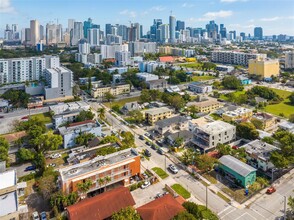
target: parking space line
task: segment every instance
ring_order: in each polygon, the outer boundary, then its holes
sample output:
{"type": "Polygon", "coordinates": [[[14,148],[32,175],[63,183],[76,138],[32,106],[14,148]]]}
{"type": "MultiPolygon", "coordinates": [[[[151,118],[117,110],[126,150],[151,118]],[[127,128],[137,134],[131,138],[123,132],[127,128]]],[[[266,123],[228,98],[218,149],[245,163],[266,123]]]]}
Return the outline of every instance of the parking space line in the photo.
{"type": "Polygon", "coordinates": [[[229,206],[227,207],[223,210],[218,213],[218,215],[220,215],[227,210],[233,206],[229,206]]]}

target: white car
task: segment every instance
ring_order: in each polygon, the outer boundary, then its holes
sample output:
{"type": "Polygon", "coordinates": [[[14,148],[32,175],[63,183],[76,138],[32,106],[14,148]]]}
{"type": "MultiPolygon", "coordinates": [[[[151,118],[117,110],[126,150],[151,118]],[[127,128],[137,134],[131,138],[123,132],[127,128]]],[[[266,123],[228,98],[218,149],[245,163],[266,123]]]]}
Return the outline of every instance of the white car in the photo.
{"type": "Polygon", "coordinates": [[[55,163],[51,163],[46,166],[48,167],[56,167],[56,164],[55,163]]]}
{"type": "Polygon", "coordinates": [[[39,220],[39,215],[37,211],[36,211],[32,213],[32,219],[35,220],[39,220]]]}
{"type": "Polygon", "coordinates": [[[49,157],[52,159],[60,158],[61,156],[61,154],[60,153],[57,153],[53,154],[49,157]]]}
{"type": "Polygon", "coordinates": [[[178,172],[178,169],[173,165],[171,163],[168,167],[171,172],[175,174],[179,173],[178,172]]]}
{"type": "Polygon", "coordinates": [[[141,189],[144,189],[148,187],[149,185],[150,187],[150,182],[149,181],[145,181],[143,185],[141,185],[141,189]]]}

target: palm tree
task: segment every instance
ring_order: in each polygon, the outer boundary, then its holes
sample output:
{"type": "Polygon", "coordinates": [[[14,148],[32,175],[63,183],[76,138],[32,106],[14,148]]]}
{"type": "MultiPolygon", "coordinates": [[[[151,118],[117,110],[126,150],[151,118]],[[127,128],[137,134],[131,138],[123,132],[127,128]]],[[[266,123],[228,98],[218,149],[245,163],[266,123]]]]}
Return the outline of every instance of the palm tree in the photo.
{"type": "MultiPolygon", "coordinates": [[[[102,185],[105,183],[105,179],[103,178],[99,178],[97,181],[100,187],[101,190],[102,185]]],[[[100,192],[101,192],[102,191],[100,191],[100,192]]]]}
{"type": "Polygon", "coordinates": [[[93,185],[93,181],[91,179],[87,179],[85,182],[79,183],[77,185],[78,190],[82,193],[80,194],[85,194],[91,187],[93,185]]]}
{"type": "Polygon", "coordinates": [[[97,112],[100,114],[98,115],[101,120],[104,120],[105,118],[105,108],[99,108],[97,112]]]}
{"type": "Polygon", "coordinates": [[[106,190],[106,185],[112,180],[111,177],[107,176],[105,178],[104,176],[105,184],[105,192],[106,190]]]}

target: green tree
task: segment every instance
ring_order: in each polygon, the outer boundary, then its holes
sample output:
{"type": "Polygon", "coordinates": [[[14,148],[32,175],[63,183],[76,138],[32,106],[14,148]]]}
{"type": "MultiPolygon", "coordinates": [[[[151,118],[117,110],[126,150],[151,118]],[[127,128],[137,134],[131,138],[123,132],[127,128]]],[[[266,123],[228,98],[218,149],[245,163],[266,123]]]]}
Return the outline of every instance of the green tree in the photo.
{"type": "Polygon", "coordinates": [[[7,140],[5,138],[1,137],[0,138],[0,161],[6,161],[6,165],[9,165],[9,157],[8,153],[9,149],[9,144],[7,140]]]}
{"type": "Polygon", "coordinates": [[[38,138],[35,138],[37,145],[36,150],[37,152],[41,152],[43,153],[48,151],[49,150],[57,150],[60,145],[62,145],[63,141],[61,135],[54,134],[53,131],[48,131],[47,133],[43,134],[38,138]]]}
{"type": "Polygon", "coordinates": [[[122,140],[122,144],[125,146],[130,147],[134,147],[135,145],[135,139],[133,134],[129,131],[121,133],[121,137],[123,138],[122,140]]]}
{"type": "Polygon", "coordinates": [[[143,122],[144,118],[142,112],[138,110],[132,110],[134,111],[130,111],[128,114],[134,121],[134,122],[139,124],[139,123],[143,122]]]}
{"type": "Polygon", "coordinates": [[[28,161],[32,161],[34,159],[35,155],[35,153],[31,150],[24,148],[20,148],[17,153],[17,158],[21,161],[23,162],[28,161]]]}
{"type": "Polygon", "coordinates": [[[141,219],[140,216],[133,207],[129,206],[129,207],[124,208],[117,212],[112,215],[111,219],[114,220],[139,220],[141,219]]]}
{"type": "Polygon", "coordinates": [[[118,113],[120,113],[120,106],[118,104],[114,104],[116,105],[112,106],[112,110],[118,113]]]}
{"type": "Polygon", "coordinates": [[[45,200],[49,200],[50,199],[52,194],[56,191],[56,180],[55,176],[51,175],[46,175],[48,176],[43,176],[37,181],[38,183],[38,188],[41,193],[42,193],[43,197],[45,200]]]}
{"type": "Polygon", "coordinates": [[[93,114],[91,110],[85,111],[86,110],[82,110],[76,118],[75,121],[78,122],[84,121],[87,120],[93,120],[95,115],[93,114]]]}
{"type": "Polygon", "coordinates": [[[291,104],[294,105],[294,92],[292,92],[288,98],[289,98],[291,104]]]}
{"type": "Polygon", "coordinates": [[[236,126],[236,134],[238,137],[250,140],[254,140],[258,138],[259,134],[258,132],[252,123],[246,122],[242,122],[236,126]]]}
{"type": "Polygon", "coordinates": [[[115,98],[116,97],[109,92],[107,92],[104,94],[104,98],[109,102],[114,100],[115,98]]]}
{"type": "Polygon", "coordinates": [[[9,100],[10,104],[17,108],[21,107],[25,107],[26,108],[29,101],[30,95],[26,93],[22,90],[18,90],[8,89],[2,96],[3,99],[9,100]]]}
{"type": "Polygon", "coordinates": [[[173,147],[181,147],[184,141],[185,140],[181,137],[177,137],[179,138],[176,138],[173,144],[173,147]]]}
{"type": "Polygon", "coordinates": [[[262,121],[258,120],[253,118],[252,120],[251,118],[251,122],[255,127],[256,129],[263,130],[264,129],[264,125],[262,121]]]}
{"type": "Polygon", "coordinates": [[[219,143],[216,148],[221,156],[226,155],[230,155],[232,150],[232,148],[228,145],[219,143]]]}
{"type": "Polygon", "coordinates": [[[284,158],[283,154],[278,152],[279,151],[275,151],[271,153],[270,160],[274,165],[277,168],[287,168],[289,165],[289,161],[285,156],[284,158]]]}
{"type": "Polygon", "coordinates": [[[216,220],[218,219],[217,215],[212,212],[212,211],[208,209],[204,206],[200,205],[195,204],[197,203],[191,202],[185,202],[182,204],[185,209],[186,209],[188,213],[192,214],[196,219],[204,220],[216,220]]]}
{"type": "Polygon", "coordinates": [[[174,217],[173,220],[197,220],[192,214],[187,212],[188,211],[185,211],[181,212],[174,217]]]}
{"type": "Polygon", "coordinates": [[[294,197],[290,196],[289,195],[288,202],[289,203],[287,203],[289,207],[289,211],[293,213],[294,213],[294,197]]]}
{"type": "Polygon", "coordinates": [[[37,168],[39,169],[40,174],[44,174],[43,173],[46,169],[46,161],[45,157],[41,151],[40,153],[36,153],[34,157],[33,163],[36,167],[37,168]]]}
{"type": "Polygon", "coordinates": [[[91,187],[93,185],[93,181],[91,179],[87,179],[83,182],[81,182],[77,184],[77,186],[78,190],[82,193],[86,193],[91,187]]]}
{"type": "Polygon", "coordinates": [[[224,78],[222,82],[222,86],[227,89],[239,90],[243,90],[243,87],[240,80],[235,76],[228,76],[224,77],[224,78]]]}
{"type": "Polygon", "coordinates": [[[106,119],[105,118],[105,111],[106,113],[105,108],[101,107],[103,108],[99,108],[97,111],[98,113],[98,117],[102,120],[106,119]]]}
{"type": "Polygon", "coordinates": [[[206,154],[202,154],[204,155],[201,155],[195,158],[195,162],[197,167],[201,170],[211,170],[216,163],[217,163],[217,159],[214,158],[206,154]]]}
{"type": "Polygon", "coordinates": [[[291,114],[289,117],[289,122],[294,123],[294,114],[291,114]]]}
{"type": "Polygon", "coordinates": [[[170,105],[176,109],[176,111],[177,111],[184,107],[185,106],[185,102],[183,98],[181,98],[183,97],[179,95],[175,95],[171,97],[170,101],[170,105]]]}
{"type": "Polygon", "coordinates": [[[143,89],[141,92],[140,98],[141,102],[149,102],[153,101],[153,100],[150,93],[147,89],[143,89]]]}
{"type": "Polygon", "coordinates": [[[268,186],[269,185],[269,181],[265,178],[261,177],[257,177],[256,180],[257,184],[258,182],[262,188],[268,186]]]}
{"type": "Polygon", "coordinates": [[[274,144],[275,139],[272,137],[264,137],[262,140],[262,141],[267,143],[270,144],[274,144]]]}
{"type": "Polygon", "coordinates": [[[105,192],[107,188],[107,184],[111,182],[112,178],[110,176],[106,176],[104,177],[105,185],[105,192]]]}
{"type": "Polygon", "coordinates": [[[75,138],[75,142],[79,145],[85,145],[87,146],[89,141],[93,139],[95,136],[94,134],[90,133],[83,133],[81,134],[75,138]]]}

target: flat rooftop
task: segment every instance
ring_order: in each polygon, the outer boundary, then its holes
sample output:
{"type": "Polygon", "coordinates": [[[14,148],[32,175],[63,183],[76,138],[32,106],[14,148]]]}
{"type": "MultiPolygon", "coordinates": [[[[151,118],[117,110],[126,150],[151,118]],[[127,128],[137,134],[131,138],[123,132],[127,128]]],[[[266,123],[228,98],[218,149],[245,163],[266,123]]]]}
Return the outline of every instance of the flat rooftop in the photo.
{"type": "Polygon", "coordinates": [[[6,171],[2,173],[0,173],[0,189],[4,189],[12,186],[15,186],[17,181],[16,178],[16,174],[15,170],[9,170],[11,171],[6,171]]]}
{"type": "Polygon", "coordinates": [[[63,181],[67,179],[73,178],[97,170],[105,168],[109,168],[112,165],[123,162],[130,159],[137,157],[138,155],[134,154],[134,153],[131,149],[128,149],[104,156],[100,156],[96,157],[93,159],[82,163],[71,166],[65,168],[59,169],[60,174],[63,181]]]}
{"type": "Polygon", "coordinates": [[[227,131],[227,130],[235,128],[236,127],[228,123],[221,121],[213,121],[215,122],[208,123],[204,125],[199,127],[201,130],[209,134],[219,133],[227,131]]]}
{"type": "Polygon", "coordinates": [[[269,160],[270,156],[270,153],[275,150],[278,150],[278,148],[272,145],[267,143],[260,140],[256,140],[249,142],[249,143],[242,146],[242,148],[245,148],[245,150],[248,154],[256,156],[261,159],[266,161],[269,160]]]}
{"type": "Polygon", "coordinates": [[[217,100],[213,99],[209,99],[204,101],[198,102],[188,102],[187,105],[189,107],[195,105],[193,106],[203,107],[207,107],[212,105],[219,104],[219,102],[217,100]]]}
{"type": "Polygon", "coordinates": [[[156,108],[145,110],[144,112],[148,114],[155,115],[164,113],[172,111],[170,108],[164,107],[159,107],[161,108],[156,108]]]}
{"type": "MultiPolygon", "coordinates": [[[[9,214],[10,213],[16,212],[18,209],[17,193],[15,192],[11,192],[0,196],[0,207],[4,207],[2,208],[0,208],[0,218],[2,219],[1,217],[9,214]]],[[[1,180],[0,182],[2,182],[2,178],[1,180]]]]}
{"type": "Polygon", "coordinates": [[[70,124],[66,127],[65,126],[61,127],[58,129],[61,135],[64,135],[69,133],[76,132],[76,130],[79,130],[80,133],[81,128],[86,127],[90,128],[99,127],[101,126],[98,121],[90,120],[86,120],[88,121],[78,122],[70,124]]]}

